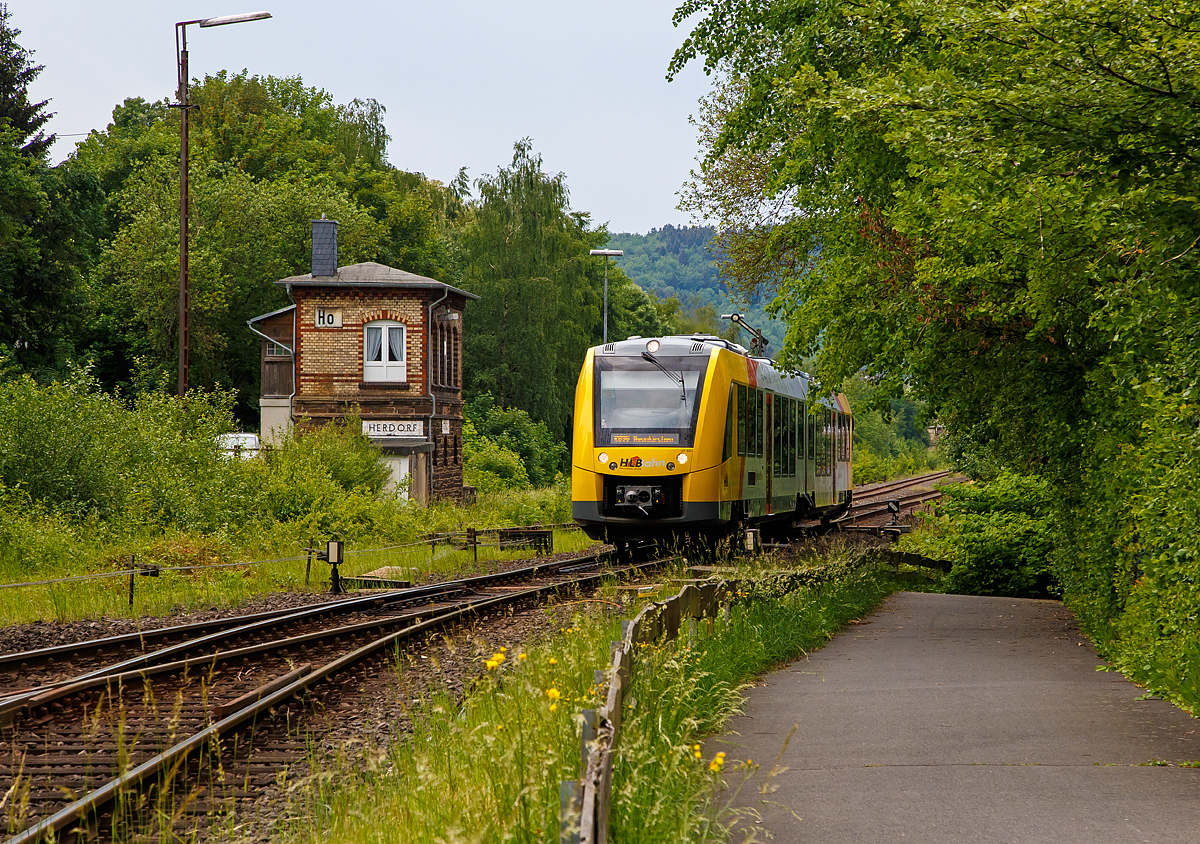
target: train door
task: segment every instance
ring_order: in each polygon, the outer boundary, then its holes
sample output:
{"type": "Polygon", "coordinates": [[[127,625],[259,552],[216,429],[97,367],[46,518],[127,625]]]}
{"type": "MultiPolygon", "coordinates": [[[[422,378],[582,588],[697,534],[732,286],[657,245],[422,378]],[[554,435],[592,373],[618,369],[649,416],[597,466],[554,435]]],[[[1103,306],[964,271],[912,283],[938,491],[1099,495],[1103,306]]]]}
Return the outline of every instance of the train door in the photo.
{"type": "Polygon", "coordinates": [[[806,489],[814,506],[816,501],[816,415],[806,404],[805,411],[806,451],[806,489]]]}
{"type": "Polygon", "coordinates": [[[775,443],[773,420],[773,395],[767,392],[765,399],[764,431],[765,449],[764,471],[765,483],[765,505],[767,514],[773,513],[773,477],[774,473],[773,462],[775,443]]]}
{"type": "Polygon", "coordinates": [[[838,461],[840,456],[841,436],[841,415],[834,410],[831,414],[831,423],[830,427],[831,435],[830,475],[831,495],[831,502],[835,504],[838,502],[838,461]]]}

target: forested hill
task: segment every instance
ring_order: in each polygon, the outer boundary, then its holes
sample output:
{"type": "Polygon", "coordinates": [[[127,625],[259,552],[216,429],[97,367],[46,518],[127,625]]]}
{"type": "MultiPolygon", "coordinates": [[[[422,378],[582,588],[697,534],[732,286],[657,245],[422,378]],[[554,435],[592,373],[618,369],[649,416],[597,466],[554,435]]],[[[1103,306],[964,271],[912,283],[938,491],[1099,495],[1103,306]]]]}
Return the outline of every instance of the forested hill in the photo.
{"type": "Polygon", "coordinates": [[[716,230],[708,226],[677,227],[669,224],[645,234],[619,233],[610,235],[608,248],[623,250],[625,256],[614,260],[637,285],[661,300],[677,299],[683,323],[691,329],[723,333],[729,325],[719,320],[720,314],[739,310],[746,315],[750,323],[764,332],[771,341],[767,351],[772,354],[781,348],[785,330],[784,323],[767,319],[763,301],[749,302],[731,296],[720,277],[718,264],[722,257],[719,251],[710,252],[710,243],[716,230]]]}

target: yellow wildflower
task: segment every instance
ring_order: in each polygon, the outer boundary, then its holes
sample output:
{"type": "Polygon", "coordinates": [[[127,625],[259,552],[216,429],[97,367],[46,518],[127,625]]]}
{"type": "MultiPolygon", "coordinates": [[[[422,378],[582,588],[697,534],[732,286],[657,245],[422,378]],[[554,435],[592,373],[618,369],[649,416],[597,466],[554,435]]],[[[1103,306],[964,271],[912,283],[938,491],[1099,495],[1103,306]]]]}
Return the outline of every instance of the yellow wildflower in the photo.
{"type": "Polygon", "coordinates": [[[518,659],[522,661],[526,660],[528,655],[526,655],[528,654],[523,652],[518,654],[518,659]]]}
{"type": "Polygon", "coordinates": [[[493,653],[492,660],[498,664],[503,663],[506,659],[505,655],[501,652],[493,653]]]}
{"type": "Polygon", "coordinates": [[[548,698],[552,700],[558,700],[561,696],[559,691],[556,687],[552,687],[547,689],[545,693],[548,698]]]}
{"type": "Polygon", "coordinates": [[[548,664],[553,665],[557,664],[557,662],[556,658],[552,657],[551,656],[548,660],[548,664]]]}
{"type": "Polygon", "coordinates": [[[552,703],[549,708],[549,711],[553,712],[556,711],[557,707],[557,703],[552,703]]]}
{"type": "Polygon", "coordinates": [[[500,650],[501,653],[506,653],[507,649],[505,646],[501,646],[499,650],[500,650]]]}
{"type": "Polygon", "coordinates": [[[498,667],[499,663],[494,660],[488,660],[484,663],[488,671],[493,670],[498,667]]]}
{"type": "Polygon", "coordinates": [[[709,765],[709,770],[713,772],[719,772],[723,766],[726,754],[723,752],[718,752],[709,765]]]}

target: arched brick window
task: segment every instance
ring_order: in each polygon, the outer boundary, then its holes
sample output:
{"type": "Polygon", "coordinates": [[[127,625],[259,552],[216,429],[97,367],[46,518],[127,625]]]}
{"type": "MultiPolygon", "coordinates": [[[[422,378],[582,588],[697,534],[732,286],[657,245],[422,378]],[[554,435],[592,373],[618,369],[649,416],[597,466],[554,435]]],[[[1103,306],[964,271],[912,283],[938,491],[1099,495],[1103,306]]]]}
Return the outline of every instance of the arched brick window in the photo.
{"type": "Polygon", "coordinates": [[[363,381],[379,381],[402,382],[407,380],[405,353],[405,325],[392,320],[377,320],[364,325],[363,381]]]}

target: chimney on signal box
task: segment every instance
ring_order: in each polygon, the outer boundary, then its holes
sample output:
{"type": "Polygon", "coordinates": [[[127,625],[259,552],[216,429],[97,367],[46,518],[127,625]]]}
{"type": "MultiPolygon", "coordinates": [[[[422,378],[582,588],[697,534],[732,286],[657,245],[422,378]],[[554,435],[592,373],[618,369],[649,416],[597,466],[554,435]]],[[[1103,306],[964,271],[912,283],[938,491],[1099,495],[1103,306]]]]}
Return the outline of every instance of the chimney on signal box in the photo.
{"type": "Polygon", "coordinates": [[[338,264],[337,221],[326,219],[324,212],[319,220],[312,220],[312,248],[311,273],[313,277],[330,277],[336,275],[338,264]]]}

